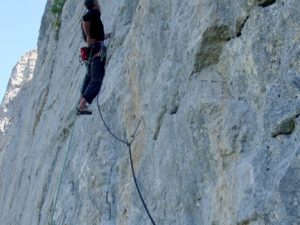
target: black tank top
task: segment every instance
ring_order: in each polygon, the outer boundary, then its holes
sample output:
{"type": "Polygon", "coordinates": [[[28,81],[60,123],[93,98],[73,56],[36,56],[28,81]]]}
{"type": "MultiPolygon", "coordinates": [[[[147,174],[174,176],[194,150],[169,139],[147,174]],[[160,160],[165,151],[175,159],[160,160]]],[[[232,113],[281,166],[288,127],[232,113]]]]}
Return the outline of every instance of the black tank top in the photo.
{"type": "MultiPolygon", "coordinates": [[[[90,9],[92,10],[88,10],[88,12],[84,15],[82,20],[85,21],[89,21],[91,24],[90,32],[91,36],[91,39],[95,39],[98,41],[104,41],[105,38],[104,27],[100,17],[101,17],[101,15],[100,11],[95,9],[90,9]]],[[[81,24],[82,31],[83,37],[84,40],[87,41],[87,38],[85,33],[83,30],[83,25],[81,24]]]]}

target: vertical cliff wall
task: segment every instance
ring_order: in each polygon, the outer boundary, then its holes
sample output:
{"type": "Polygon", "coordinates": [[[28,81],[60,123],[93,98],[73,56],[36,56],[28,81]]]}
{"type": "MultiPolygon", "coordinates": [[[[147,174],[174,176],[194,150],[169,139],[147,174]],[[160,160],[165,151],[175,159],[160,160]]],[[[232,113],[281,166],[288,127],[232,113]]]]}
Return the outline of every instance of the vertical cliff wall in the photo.
{"type": "Polygon", "coordinates": [[[2,154],[4,150],[8,148],[8,145],[15,143],[13,140],[18,137],[18,130],[23,127],[23,121],[21,120],[22,112],[30,91],[30,83],[33,77],[33,75],[37,58],[37,50],[32,50],[24,55],[16,65],[13,69],[11,75],[7,88],[6,93],[2,101],[0,108],[0,132],[1,136],[0,147],[0,160],[2,154]]]}
{"type": "MultiPolygon", "coordinates": [[[[134,163],[140,187],[150,211],[157,225],[267,225],[300,224],[299,126],[300,104],[299,100],[300,82],[300,2],[296,0],[163,0],[112,0],[101,1],[102,17],[107,32],[113,32],[113,36],[109,43],[106,73],[99,100],[103,116],[113,131],[122,138],[129,140],[141,118],[138,134],[132,146],[134,163]]],[[[0,181],[0,223],[4,225],[25,225],[50,224],[55,194],[68,148],[70,149],[54,215],[55,224],[79,225],[130,225],[151,224],[140,202],[132,180],[127,147],[110,136],[100,119],[95,102],[90,106],[94,112],[92,116],[75,117],[75,109],[80,95],[79,91],[86,69],[78,63],[79,47],[84,46],[80,34],[80,18],[84,11],[82,0],[66,0],[61,17],[61,27],[58,34],[53,25],[54,18],[51,12],[51,0],[47,3],[40,30],[36,68],[30,87],[20,107],[19,122],[12,122],[5,127],[11,133],[1,134],[0,181]]],[[[12,103],[10,111],[17,107],[12,103]]]]}

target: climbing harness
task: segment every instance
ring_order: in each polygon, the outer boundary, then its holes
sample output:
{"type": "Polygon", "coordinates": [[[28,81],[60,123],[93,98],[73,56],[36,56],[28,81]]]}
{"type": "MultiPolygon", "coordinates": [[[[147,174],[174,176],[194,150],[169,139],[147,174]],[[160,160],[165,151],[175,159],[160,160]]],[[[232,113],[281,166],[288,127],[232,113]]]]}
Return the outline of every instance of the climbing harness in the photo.
{"type": "Polygon", "coordinates": [[[86,66],[91,62],[92,58],[92,54],[94,46],[93,44],[92,47],[81,47],[80,50],[79,61],[81,65],[85,64],[86,66]]]}
{"type": "Polygon", "coordinates": [[[91,49],[92,48],[86,47],[81,47],[80,50],[79,61],[82,66],[89,58],[89,56],[91,49]]]}
{"type": "Polygon", "coordinates": [[[156,224],[149,211],[144,199],[142,195],[138,184],[133,164],[132,154],[132,150],[131,147],[136,137],[136,134],[140,125],[141,119],[139,122],[133,135],[132,134],[132,139],[130,142],[122,139],[120,138],[115,134],[114,134],[105,121],[100,109],[99,99],[99,95],[98,93],[97,100],[97,106],[99,114],[102,120],[104,125],[107,130],[111,135],[113,137],[120,142],[124,144],[128,147],[130,162],[132,173],[133,179],[138,193],[141,201],[146,212],[153,225],[157,225],[156,224]]]}
{"type": "Polygon", "coordinates": [[[91,57],[93,52],[94,45],[91,46],[93,47],[81,47],[80,50],[79,61],[81,65],[86,64],[87,66],[90,62],[92,60],[97,57],[99,57],[102,62],[106,57],[106,46],[101,41],[101,46],[99,52],[95,53],[93,57],[91,57]]]}

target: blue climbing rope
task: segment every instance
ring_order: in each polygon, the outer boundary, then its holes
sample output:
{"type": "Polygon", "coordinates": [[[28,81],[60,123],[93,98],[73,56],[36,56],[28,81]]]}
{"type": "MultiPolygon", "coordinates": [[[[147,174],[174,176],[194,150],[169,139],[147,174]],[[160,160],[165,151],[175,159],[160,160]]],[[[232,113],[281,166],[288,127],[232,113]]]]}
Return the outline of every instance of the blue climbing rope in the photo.
{"type": "Polygon", "coordinates": [[[54,215],[56,207],[59,194],[62,182],[62,179],[66,169],[68,156],[71,148],[70,149],[72,139],[73,137],[73,133],[75,125],[74,123],[71,131],[70,140],[68,146],[67,152],[66,152],[62,169],[59,180],[56,192],[54,199],[53,210],[52,208],[51,223],[49,224],[54,225],[54,215]]]}

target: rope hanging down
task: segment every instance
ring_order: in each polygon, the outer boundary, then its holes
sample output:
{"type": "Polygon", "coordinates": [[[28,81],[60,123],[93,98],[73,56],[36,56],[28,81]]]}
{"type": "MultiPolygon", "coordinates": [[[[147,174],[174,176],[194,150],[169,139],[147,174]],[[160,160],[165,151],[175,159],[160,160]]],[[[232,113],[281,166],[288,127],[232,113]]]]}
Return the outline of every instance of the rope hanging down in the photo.
{"type": "Polygon", "coordinates": [[[62,179],[66,169],[67,161],[70,150],[71,142],[73,137],[73,133],[75,125],[73,122],[72,126],[73,126],[71,131],[70,140],[68,146],[68,147],[64,160],[62,172],[61,172],[57,189],[54,200],[53,208],[52,210],[51,221],[50,225],[54,225],[54,215],[57,203],[59,193],[62,182],[62,179]]]}
{"type": "MultiPolygon", "coordinates": [[[[99,95],[98,93],[97,100],[97,109],[105,127],[112,137],[118,141],[124,144],[128,147],[130,162],[131,169],[134,182],[136,188],[141,201],[146,212],[148,216],[151,221],[152,225],[156,225],[156,224],[150,213],[143,197],[140,190],[137,180],[133,164],[132,154],[132,150],[131,147],[136,137],[137,132],[140,125],[141,120],[140,119],[137,126],[132,136],[132,140],[130,142],[122,139],[117,136],[117,135],[113,133],[104,119],[100,109],[99,99],[99,95]]],[[[60,176],[58,185],[54,200],[53,208],[52,212],[50,225],[54,225],[54,215],[61,186],[62,182],[62,179],[66,169],[67,161],[70,150],[71,141],[72,141],[75,124],[71,124],[73,125],[71,132],[70,139],[67,151],[64,159],[63,168],[60,176]]],[[[90,62],[92,54],[93,46],[89,55],[88,62],[90,62]]],[[[76,123],[76,118],[75,121],[76,123]]]]}
{"type": "MultiPolygon", "coordinates": [[[[120,138],[111,131],[111,130],[104,119],[104,118],[101,112],[99,102],[99,94],[97,97],[97,106],[99,114],[102,120],[104,125],[107,130],[112,136],[114,138],[118,141],[124,144],[128,147],[130,162],[131,169],[134,182],[136,188],[141,201],[146,212],[153,225],[157,225],[156,224],[150,213],[143,197],[140,190],[137,180],[133,164],[132,154],[132,150],[131,147],[136,137],[136,134],[140,125],[141,119],[139,122],[133,135],[132,136],[132,141],[126,141],[120,138]]],[[[62,182],[62,179],[66,169],[68,156],[71,149],[70,147],[72,141],[75,124],[73,124],[70,136],[70,140],[69,142],[67,151],[65,155],[62,171],[60,175],[59,181],[56,192],[51,216],[51,220],[50,225],[54,225],[54,216],[56,208],[58,198],[62,182]]]]}
{"type": "Polygon", "coordinates": [[[130,162],[132,173],[133,178],[135,185],[136,188],[139,195],[140,199],[147,214],[152,223],[152,225],[156,225],[156,224],[150,213],[143,197],[140,190],[139,186],[137,182],[136,176],[133,164],[132,154],[132,150],[131,147],[136,137],[136,134],[140,125],[141,119],[139,122],[133,135],[132,134],[132,139],[130,142],[122,139],[113,133],[105,121],[100,109],[99,99],[99,95],[98,93],[97,100],[97,106],[99,114],[102,120],[104,125],[107,130],[111,135],[114,138],[120,142],[127,145],[129,153],[130,162]]]}

